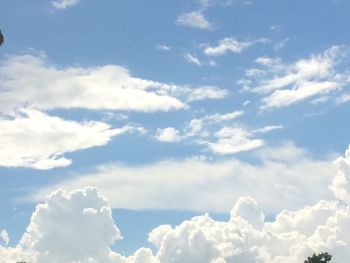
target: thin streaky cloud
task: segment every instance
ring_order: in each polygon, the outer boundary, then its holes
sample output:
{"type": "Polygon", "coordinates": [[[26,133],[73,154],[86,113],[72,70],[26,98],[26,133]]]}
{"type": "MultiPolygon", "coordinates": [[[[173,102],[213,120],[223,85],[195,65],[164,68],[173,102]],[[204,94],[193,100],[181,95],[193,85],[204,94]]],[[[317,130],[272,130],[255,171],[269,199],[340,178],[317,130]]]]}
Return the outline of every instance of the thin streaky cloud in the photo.
{"type": "Polygon", "coordinates": [[[162,44],[157,44],[156,47],[158,50],[165,51],[170,51],[172,48],[170,46],[162,44]]]}
{"type": "Polygon", "coordinates": [[[332,46],[320,54],[314,55],[306,59],[302,59],[290,64],[284,64],[280,58],[274,59],[266,57],[260,57],[255,62],[263,67],[261,68],[253,68],[246,71],[246,79],[239,82],[243,84],[242,91],[248,91],[256,93],[262,96],[260,109],[264,110],[285,107],[312,98],[314,101],[321,97],[325,97],[335,91],[340,91],[349,83],[349,79],[343,69],[340,71],[338,67],[347,56],[348,52],[346,48],[341,46],[332,46]]]}
{"type": "Polygon", "coordinates": [[[184,59],[188,62],[195,65],[200,66],[202,66],[202,62],[195,56],[189,53],[185,53],[184,55],[184,59]]]}
{"type": "Polygon", "coordinates": [[[236,38],[232,37],[228,37],[218,41],[218,42],[216,46],[205,46],[203,51],[206,55],[211,56],[219,56],[229,52],[236,53],[240,53],[254,44],[255,43],[250,41],[242,42],[237,40],[236,38]]]}

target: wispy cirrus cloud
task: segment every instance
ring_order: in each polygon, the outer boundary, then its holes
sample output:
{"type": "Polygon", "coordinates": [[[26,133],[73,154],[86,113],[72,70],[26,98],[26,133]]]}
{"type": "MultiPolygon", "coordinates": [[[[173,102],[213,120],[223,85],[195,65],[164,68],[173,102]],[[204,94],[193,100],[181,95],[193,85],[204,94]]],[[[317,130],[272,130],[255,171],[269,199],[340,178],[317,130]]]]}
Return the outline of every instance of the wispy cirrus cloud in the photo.
{"type": "Polygon", "coordinates": [[[237,53],[239,53],[251,46],[254,44],[251,42],[241,42],[232,37],[228,37],[221,40],[220,40],[216,46],[206,46],[204,49],[204,53],[209,56],[217,56],[222,55],[228,52],[237,53]]]}
{"type": "Polygon", "coordinates": [[[337,67],[348,54],[347,48],[340,46],[332,46],[321,54],[313,55],[307,59],[302,59],[290,64],[284,64],[280,58],[275,59],[264,57],[259,58],[255,61],[263,68],[253,68],[246,71],[247,78],[243,81],[244,85],[242,90],[256,93],[263,96],[261,100],[262,104],[260,109],[269,109],[285,107],[311,98],[316,99],[335,91],[341,91],[346,84],[350,82],[344,69],[339,71],[337,67]]]}
{"type": "Polygon", "coordinates": [[[273,125],[260,128],[253,130],[248,129],[241,124],[235,123],[234,120],[243,115],[244,111],[236,111],[223,114],[218,113],[206,115],[204,117],[192,119],[182,131],[180,131],[172,127],[168,127],[164,129],[158,129],[155,138],[160,141],[165,142],[175,142],[186,141],[195,144],[205,146],[207,150],[217,155],[232,155],[240,152],[249,151],[264,146],[265,144],[264,140],[257,138],[260,135],[274,130],[284,128],[280,125],[273,125]]]}
{"type": "Polygon", "coordinates": [[[203,45],[203,51],[206,55],[211,56],[218,56],[223,55],[227,53],[240,53],[252,46],[258,43],[264,43],[268,41],[267,39],[263,39],[244,41],[240,41],[233,37],[227,37],[218,41],[217,45],[212,46],[208,45],[203,45]]]}
{"type": "Polygon", "coordinates": [[[157,44],[156,47],[158,50],[164,51],[168,51],[172,49],[170,46],[163,44],[157,44]]]}
{"type": "Polygon", "coordinates": [[[204,65],[202,63],[196,56],[189,53],[185,53],[184,55],[184,59],[188,62],[195,65],[200,66],[204,65]]]}

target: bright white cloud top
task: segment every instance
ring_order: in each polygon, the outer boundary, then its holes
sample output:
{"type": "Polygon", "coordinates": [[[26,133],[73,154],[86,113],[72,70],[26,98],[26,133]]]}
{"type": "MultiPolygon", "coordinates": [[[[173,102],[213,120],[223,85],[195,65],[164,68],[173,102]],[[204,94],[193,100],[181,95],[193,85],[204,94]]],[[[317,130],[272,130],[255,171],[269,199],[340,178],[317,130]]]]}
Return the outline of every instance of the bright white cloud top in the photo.
{"type": "MultiPolygon", "coordinates": [[[[93,188],[86,188],[69,192],[59,190],[49,195],[44,203],[37,206],[26,232],[17,246],[13,248],[0,246],[0,257],[7,262],[22,260],[32,260],[37,263],[48,262],[98,262],[133,263],[140,262],[144,263],[197,262],[245,262],[249,263],[294,262],[300,262],[314,251],[329,251],[337,262],[350,258],[348,246],[350,240],[347,232],[350,221],[349,204],[331,200],[322,200],[313,205],[294,211],[285,210],[277,215],[275,220],[271,222],[266,222],[265,217],[256,201],[249,197],[240,197],[232,209],[229,221],[215,221],[208,215],[198,216],[184,222],[174,228],[169,225],[162,225],[149,232],[149,242],[154,245],[156,249],[154,253],[148,248],[141,248],[129,257],[125,257],[109,249],[113,242],[120,239],[121,235],[111,216],[111,209],[108,201],[93,188]]],[[[340,176],[349,177],[350,165],[348,151],[345,156],[337,161],[340,176]]],[[[347,195],[348,187],[341,191],[347,195]]],[[[342,199],[347,202],[347,197],[342,199]]]]}

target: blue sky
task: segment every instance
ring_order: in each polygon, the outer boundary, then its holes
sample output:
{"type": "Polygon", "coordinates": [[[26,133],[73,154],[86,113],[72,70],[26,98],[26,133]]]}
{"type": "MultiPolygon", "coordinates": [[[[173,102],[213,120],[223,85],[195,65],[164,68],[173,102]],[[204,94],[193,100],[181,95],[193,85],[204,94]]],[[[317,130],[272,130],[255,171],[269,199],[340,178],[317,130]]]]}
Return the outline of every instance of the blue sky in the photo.
{"type": "Polygon", "coordinates": [[[79,0],[33,1],[14,0],[1,2],[0,27],[5,37],[5,43],[0,50],[0,227],[11,237],[7,245],[16,246],[27,228],[36,205],[45,201],[45,196],[59,188],[71,191],[89,186],[96,187],[109,201],[115,221],[125,238],[112,246],[122,254],[131,255],[141,246],[148,246],[147,233],[160,224],[177,225],[188,218],[208,212],[217,220],[228,220],[231,209],[241,196],[250,196],[259,204],[268,222],[284,209],[295,210],[322,200],[333,200],[335,168],[332,161],[343,155],[349,145],[350,81],[350,38],[348,32],[350,3],[345,0],[282,1],[272,0],[203,0],[153,1],[79,0]]]}

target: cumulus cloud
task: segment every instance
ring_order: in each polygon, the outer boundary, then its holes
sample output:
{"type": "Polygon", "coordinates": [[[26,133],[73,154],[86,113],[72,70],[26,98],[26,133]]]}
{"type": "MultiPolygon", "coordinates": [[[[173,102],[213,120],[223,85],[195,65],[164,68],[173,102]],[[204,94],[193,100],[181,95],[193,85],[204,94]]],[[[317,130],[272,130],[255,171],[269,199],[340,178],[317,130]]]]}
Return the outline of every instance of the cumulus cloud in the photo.
{"type": "Polygon", "coordinates": [[[177,24],[185,26],[193,27],[194,28],[203,29],[207,30],[212,29],[212,24],[207,20],[202,11],[194,11],[192,12],[184,13],[178,16],[177,21],[176,19],[177,24]]]}
{"type": "MultiPolygon", "coordinates": [[[[277,214],[274,220],[266,221],[261,206],[266,202],[261,200],[260,204],[252,197],[239,197],[231,210],[229,221],[216,221],[207,214],[187,220],[174,227],[167,225],[158,226],[150,232],[148,240],[154,247],[154,251],[144,247],[139,249],[132,255],[125,257],[110,248],[113,243],[121,239],[121,234],[112,218],[110,206],[106,198],[100,195],[95,188],[88,187],[81,190],[66,192],[62,190],[55,191],[47,197],[45,203],[37,206],[26,231],[16,247],[0,247],[0,258],[6,263],[23,260],[39,263],[51,262],[56,263],[87,263],[96,262],[119,263],[227,263],[235,262],[248,263],[276,263],[280,262],[295,263],[301,262],[314,253],[318,253],[326,251],[332,255],[335,262],[350,261],[349,247],[350,241],[349,231],[350,227],[350,210],[348,202],[341,203],[331,198],[315,202],[315,204],[305,206],[293,211],[285,209],[277,214]]],[[[337,161],[339,172],[348,174],[350,170],[348,159],[348,154],[337,161]]],[[[312,172],[307,176],[298,176],[305,179],[311,176],[312,172]]],[[[319,180],[320,172],[314,177],[319,180]]],[[[231,201],[227,198],[223,203],[231,201]]],[[[319,184],[314,184],[309,190],[319,184]]],[[[284,202],[280,198],[277,202],[284,202]]],[[[118,191],[118,195],[124,194],[118,191]]],[[[323,190],[328,191],[326,186],[323,190]]]]}
{"type": "Polygon", "coordinates": [[[115,226],[112,216],[111,209],[106,199],[98,193],[96,189],[92,188],[86,188],[68,193],[62,190],[55,191],[47,197],[45,203],[37,206],[35,211],[32,216],[30,223],[17,248],[17,256],[16,260],[23,260],[27,262],[35,262],[39,263],[50,262],[54,263],[73,262],[112,262],[110,246],[115,241],[122,238],[119,229],[115,226]],[[22,253],[27,251],[26,256],[22,253]]]}
{"type": "Polygon", "coordinates": [[[125,126],[121,128],[113,129],[107,123],[93,121],[80,123],[80,122],[65,120],[58,117],[54,117],[33,109],[21,109],[15,116],[8,118],[4,117],[0,119],[0,143],[3,147],[0,147],[0,166],[11,167],[26,167],[38,169],[49,169],[57,167],[62,167],[70,165],[72,161],[64,157],[64,153],[71,152],[107,144],[113,137],[124,133],[133,131],[133,126],[125,126]]]}
{"type": "Polygon", "coordinates": [[[345,156],[343,157],[339,157],[335,162],[335,163],[338,167],[338,172],[334,178],[332,186],[330,187],[333,191],[336,197],[345,202],[349,204],[350,204],[350,146],[349,149],[345,152],[345,156]]]}
{"type": "Polygon", "coordinates": [[[167,84],[133,77],[126,68],[116,65],[109,65],[98,67],[73,67],[61,68],[50,64],[44,56],[25,55],[21,56],[14,56],[3,62],[0,68],[0,83],[2,87],[0,94],[0,111],[9,111],[27,104],[38,109],[47,110],[62,108],[81,108],[97,110],[124,110],[150,112],[175,110],[187,108],[187,104],[183,101],[189,98],[189,100],[216,99],[226,96],[227,92],[216,87],[204,87],[194,88],[184,85],[167,84]]]}
{"type": "Polygon", "coordinates": [[[174,128],[170,127],[166,128],[157,130],[156,138],[158,141],[165,142],[176,142],[180,141],[181,137],[179,135],[179,131],[174,128]]]}
{"type": "Polygon", "coordinates": [[[57,9],[65,9],[72,6],[76,5],[81,1],[79,0],[56,0],[51,2],[53,6],[57,9]]]}
{"type": "Polygon", "coordinates": [[[257,93],[263,95],[261,109],[268,109],[284,107],[312,98],[317,99],[337,90],[341,90],[349,81],[345,74],[337,72],[337,66],[341,63],[347,52],[344,47],[338,46],[332,46],[321,54],[313,55],[307,59],[302,59],[290,64],[283,64],[281,59],[275,59],[264,57],[259,58],[255,61],[264,68],[260,69],[255,68],[247,70],[246,75],[248,78],[240,83],[244,83],[243,90],[257,93]]]}
{"type": "Polygon", "coordinates": [[[295,209],[318,202],[318,200],[331,198],[332,192],[326,187],[331,184],[335,169],[329,160],[324,161],[311,159],[306,151],[291,144],[278,148],[260,148],[252,158],[258,159],[255,164],[234,159],[211,162],[200,160],[196,158],[164,161],[137,167],[118,164],[112,165],[105,165],[98,167],[94,173],[84,174],[33,193],[27,200],[41,200],[49,193],[59,187],[70,190],[92,185],[97,187],[111,201],[111,205],[116,208],[141,209],[170,209],[227,212],[238,198],[242,196],[250,196],[260,203],[264,212],[279,212],[283,209],[295,209]]]}

